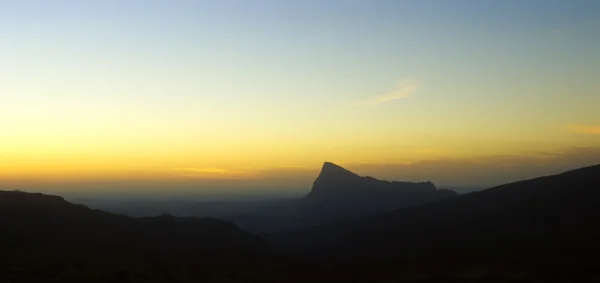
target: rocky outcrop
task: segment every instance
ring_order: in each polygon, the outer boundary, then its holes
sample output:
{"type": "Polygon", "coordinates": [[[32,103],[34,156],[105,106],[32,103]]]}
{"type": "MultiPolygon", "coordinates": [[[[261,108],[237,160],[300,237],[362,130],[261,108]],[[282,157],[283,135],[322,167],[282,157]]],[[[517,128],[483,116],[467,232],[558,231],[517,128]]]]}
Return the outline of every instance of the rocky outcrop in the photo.
{"type": "Polygon", "coordinates": [[[382,204],[389,204],[398,208],[402,207],[406,204],[417,204],[456,195],[453,191],[447,190],[438,190],[432,182],[422,182],[418,183],[410,182],[387,181],[379,180],[369,176],[363,177],[331,162],[325,162],[319,175],[313,184],[312,191],[304,198],[310,200],[317,201],[361,203],[368,203],[379,202],[382,204]]]}

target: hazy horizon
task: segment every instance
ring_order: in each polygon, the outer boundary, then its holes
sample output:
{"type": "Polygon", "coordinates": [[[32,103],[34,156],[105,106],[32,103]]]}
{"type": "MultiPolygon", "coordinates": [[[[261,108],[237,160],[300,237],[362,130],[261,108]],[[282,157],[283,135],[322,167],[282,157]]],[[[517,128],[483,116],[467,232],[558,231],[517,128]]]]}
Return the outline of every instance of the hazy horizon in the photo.
{"type": "Polygon", "coordinates": [[[308,192],[324,161],[335,162],[357,173],[386,180],[433,181],[437,186],[488,187],[600,163],[600,36],[600,1],[580,0],[432,1],[428,0],[318,1],[227,0],[223,1],[117,1],[26,0],[0,2],[0,31],[4,42],[0,48],[0,188],[75,195],[139,195],[256,196],[295,196],[308,192]]]}
{"type": "MultiPolygon", "coordinates": [[[[82,198],[138,200],[158,200],[227,201],[264,200],[286,198],[295,198],[303,196],[311,190],[312,184],[319,173],[321,167],[307,167],[302,169],[296,168],[279,169],[275,178],[256,177],[251,179],[241,178],[201,179],[195,178],[168,180],[144,180],[140,179],[106,180],[53,181],[41,180],[0,180],[0,188],[7,190],[16,190],[56,194],[73,199],[82,198]]],[[[437,188],[484,189],[500,185],[564,172],[579,168],[598,164],[600,149],[580,149],[564,154],[551,154],[541,155],[536,158],[513,156],[499,156],[473,160],[455,160],[451,162],[447,160],[436,160],[402,164],[342,164],[346,168],[362,176],[370,176],[389,181],[409,181],[416,182],[433,181],[437,188]],[[470,181],[460,183],[461,179],[470,181]]]]}

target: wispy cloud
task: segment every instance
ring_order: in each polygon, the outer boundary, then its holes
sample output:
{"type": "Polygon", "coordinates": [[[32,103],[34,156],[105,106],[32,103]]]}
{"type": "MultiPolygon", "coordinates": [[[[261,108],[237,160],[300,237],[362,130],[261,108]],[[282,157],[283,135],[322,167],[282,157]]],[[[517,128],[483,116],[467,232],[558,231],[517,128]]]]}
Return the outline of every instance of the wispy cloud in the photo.
{"type": "Polygon", "coordinates": [[[217,168],[175,168],[172,170],[177,171],[183,172],[198,173],[205,173],[220,174],[224,174],[228,172],[228,170],[217,168]]]}
{"type": "Polygon", "coordinates": [[[600,126],[588,125],[567,125],[566,127],[569,131],[578,133],[595,134],[600,134],[600,126]]]}
{"type": "Polygon", "coordinates": [[[247,178],[251,177],[250,172],[243,171],[237,170],[233,170],[211,167],[202,167],[198,168],[192,167],[187,167],[183,168],[174,168],[170,170],[174,171],[179,176],[193,178],[223,179],[238,178],[247,178]]]}
{"type": "Polygon", "coordinates": [[[420,147],[416,148],[413,148],[411,151],[415,153],[422,154],[441,154],[447,152],[447,150],[441,148],[427,147],[420,147]]]}
{"type": "Polygon", "coordinates": [[[413,95],[419,88],[421,84],[417,80],[411,79],[404,79],[399,82],[395,88],[389,92],[385,93],[381,95],[368,100],[362,102],[361,104],[370,105],[376,105],[392,101],[401,99],[406,98],[413,95]]]}

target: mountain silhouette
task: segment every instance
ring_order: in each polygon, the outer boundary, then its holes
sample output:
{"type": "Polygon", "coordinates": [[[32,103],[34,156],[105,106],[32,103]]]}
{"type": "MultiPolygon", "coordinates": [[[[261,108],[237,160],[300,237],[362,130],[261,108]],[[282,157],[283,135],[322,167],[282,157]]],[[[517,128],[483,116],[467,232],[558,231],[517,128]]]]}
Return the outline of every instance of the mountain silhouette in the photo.
{"type": "Polygon", "coordinates": [[[417,183],[392,181],[394,182],[378,180],[370,176],[363,177],[331,162],[325,162],[319,175],[313,184],[312,191],[304,198],[308,200],[316,200],[346,202],[356,202],[356,205],[373,201],[380,201],[379,205],[384,205],[380,202],[394,202],[397,208],[409,204],[426,202],[456,195],[453,191],[447,190],[437,190],[434,184],[430,182],[417,183]]]}
{"type": "Polygon", "coordinates": [[[390,262],[426,260],[430,264],[437,263],[441,265],[485,263],[492,261],[517,262],[522,266],[534,266],[541,270],[548,268],[573,274],[591,268],[591,263],[600,256],[600,206],[600,164],[551,176],[507,184],[489,189],[378,215],[367,219],[336,224],[300,232],[274,235],[270,239],[271,244],[301,256],[335,262],[390,262]]]}
{"type": "MultiPolygon", "coordinates": [[[[232,272],[237,270],[251,268],[263,261],[269,249],[261,238],[240,229],[230,222],[216,219],[179,218],[168,215],[137,219],[90,209],[84,206],[70,203],[58,196],[12,191],[0,191],[0,249],[3,253],[0,259],[0,282],[14,282],[42,280],[49,281],[48,276],[63,278],[76,278],[101,282],[122,282],[118,277],[159,272],[174,263],[183,268],[200,269],[207,273],[222,271],[225,266],[232,272]],[[81,273],[73,273],[79,269],[81,273]]],[[[162,274],[154,274],[160,277],[169,276],[162,274]]]]}
{"type": "Polygon", "coordinates": [[[226,251],[235,252],[256,249],[263,245],[260,238],[239,229],[233,223],[217,219],[178,218],[167,215],[137,219],[90,209],[82,205],[71,204],[61,197],[34,193],[0,191],[0,226],[6,227],[1,236],[4,240],[13,239],[17,241],[38,240],[62,242],[83,242],[99,239],[116,244],[130,245],[154,251],[177,253],[201,252],[205,255],[210,252],[215,251],[222,253],[226,251]]]}
{"type": "Polygon", "coordinates": [[[331,162],[325,162],[319,175],[313,184],[312,190],[300,201],[307,207],[323,216],[329,215],[339,219],[354,217],[363,217],[368,215],[391,211],[400,208],[409,207],[458,195],[450,190],[438,190],[432,182],[415,183],[411,182],[385,181],[368,176],[363,177],[331,162]]]}
{"type": "Polygon", "coordinates": [[[416,183],[378,180],[372,177],[363,177],[340,166],[330,162],[325,162],[309,193],[302,198],[275,204],[248,212],[242,216],[231,219],[242,227],[256,232],[273,232],[305,228],[364,217],[405,207],[413,206],[458,195],[450,190],[438,190],[432,182],[416,183]]]}

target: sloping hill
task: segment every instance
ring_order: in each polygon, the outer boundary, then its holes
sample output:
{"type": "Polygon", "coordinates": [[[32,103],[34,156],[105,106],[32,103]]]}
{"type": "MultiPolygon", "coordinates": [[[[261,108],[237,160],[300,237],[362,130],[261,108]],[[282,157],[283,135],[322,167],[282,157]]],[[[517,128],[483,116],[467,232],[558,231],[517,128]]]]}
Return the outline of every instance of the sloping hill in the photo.
{"type": "Polygon", "coordinates": [[[70,203],[60,197],[40,194],[9,191],[0,191],[0,248],[2,252],[0,274],[0,281],[6,280],[17,282],[29,280],[51,280],[53,275],[62,280],[69,278],[75,280],[117,280],[119,276],[132,277],[138,276],[140,281],[158,276],[166,280],[175,276],[172,266],[179,270],[189,268],[192,272],[187,274],[199,274],[203,276],[223,276],[223,270],[233,273],[260,265],[268,254],[268,249],[261,238],[241,230],[230,222],[213,219],[177,218],[167,215],[150,218],[135,219],[105,212],[70,203]]]}
{"type": "Polygon", "coordinates": [[[433,263],[447,261],[471,263],[513,259],[530,264],[536,263],[576,267],[587,266],[591,259],[600,259],[600,206],[600,165],[571,171],[561,174],[508,184],[486,190],[396,211],[363,220],[327,226],[302,232],[274,235],[270,240],[272,244],[290,252],[310,258],[318,258],[332,262],[414,261],[420,259],[433,263]]]}

